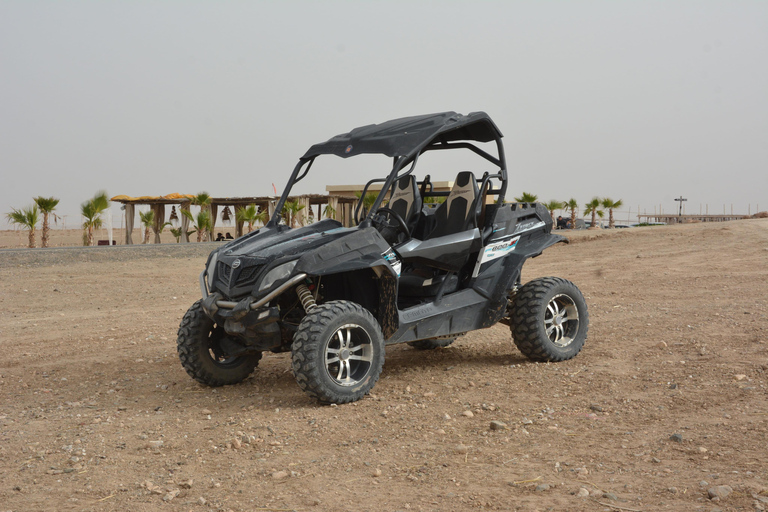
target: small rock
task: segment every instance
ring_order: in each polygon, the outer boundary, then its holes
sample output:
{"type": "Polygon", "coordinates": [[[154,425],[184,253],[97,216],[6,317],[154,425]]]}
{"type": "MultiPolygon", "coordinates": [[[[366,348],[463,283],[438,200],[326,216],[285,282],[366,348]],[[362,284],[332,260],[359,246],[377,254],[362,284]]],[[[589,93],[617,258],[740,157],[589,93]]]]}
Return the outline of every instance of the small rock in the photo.
{"type": "Polygon", "coordinates": [[[461,415],[467,417],[467,418],[471,418],[475,415],[474,414],[473,412],[469,410],[466,410],[462,412],[461,415]]]}
{"type": "Polygon", "coordinates": [[[710,484],[706,481],[703,480],[699,482],[699,486],[702,487],[706,487],[710,484]]]}
{"type": "Polygon", "coordinates": [[[271,474],[272,478],[276,480],[281,480],[286,478],[289,476],[289,472],[282,470],[284,471],[278,471],[271,474]]]}
{"type": "Polygon", "coordinates": [[[537,486],[535,490],[539,492],[541,492],[546,491],[550,489],[550,485],[548,484],[541,484],[537,486]]]}
{"type": "Polygon", "coordinates": [[[533,421],[525,417],[521,420],[523,425],[529,425],[533,424],[533,421]]]}
{"type": "Polygon", "coordinates": [[[159,451],[159,449],[163,447],[164,443],[162,440],[156,440],[152,441],[148,441],[148,447],[154,451],[159,451]]]}
{"type": "Polygon", "coordinates": [[[592,404],[590,407],[591,410],[597,412],[603,412],[603,408],[601,406],[592,404]]]}
{"type": "Polygon", "coordinates": [[[585,498],[589,496],[589,492],[586,488],[582,487],[581,487],[577,493],[577,495],[578,497],[585,498]]]}
{"type": "Polygon", "coordinates": [[[502,430],[506,430],[508,426],[504,423],[500,421],[491,421],[490,424],[490,429],[495,431],[502,430]]]}
{"type": "Polygon", "coordinates": [[[460,444],[456,446],[455,451],[458,454],[467,454],[470,448],[465,445],[461,444],[460,444]]]}
{"type": "Polygon", "coordinates": [[[672,435],[671,435],[669,439],[672,441],[680,443],[684,442],[683,441],[683,439],[682,434],[676,433],[672,435]]]}
{"type": "Polygon", "coordinates": [[[731,494],[733,490],[730,486],[726,485],[722,485],[718,486],[715,486],[708,489],[708,495],[711,500],[716,498],[720,499],[724,499],[731,494]]]}
{"type": "Polygon", "coordinates": [[[656,345],[658,349],[663,349],[668,347],[667,343],[663,341],[661,341],[656,345]]]}
{"type": "Polygon", "coordinates": [[[614,493],[608,492],[606,492],[602,494],[603,498],[613,501],[617,501],[619,499],[618,498],[614,493]]]}
{"type": "Polygon", "coordinates": [[[199,497],[197,501],[198,504],[202,506],[206,505],[207,502],[204,497],[199,497]]]}
{"type": "Polygon", "coordinates": [[[744,374],[738,374],[734,376],[734,377],[736,381],[741,381],[746,379],[748,377],[744,374]]]}
{"type": "Polygon", "coordinates": [[[676,487],[670,487],[669,489],[668,487],[668,492],[670,492],[672,494],[677,494],[678,490],[676,487]]]}
{"type": "Polygon", "coordinates": [[[234,449],[238,449],[238,450],[242,448],[242,443],[240,439],[236,438],[234,438],[232,442],[232,446],[234,449]]]}
{"type": "Polygon", "coordinates": [[[179,483],[180,488],[189,489],[191,488],[193,484],[193,480],[191,479],[187,480],[187,481],[179,483]]]}
{"type": "Polygon", "coordinates": [[[698,452],[703,454],[708,452],[708,450],[704,447],[699,447],[698,450],[698,452]]]}
{"type": "Polygon", "coordinates": [[[148,480],[142,484],[142,487],[146,488],[148,491],[154,494],[163,494],[163,490],[161,486],[157,485],[152,482],[148,480]]]}
{"type": "Polygon", "coordinates": [[[382,473],[381,469],[377,468],[373,471],[372,476],[375,477],[379,477],[383,474],[382,473]]]}
{"type": "Polygon", "coordinates": [[[651,461],[654,463],[661,463],[661,460],[655,457],[652,457],[651,461]]]}
{"type": "Polygon", "coordinates": [[[163,496],[162,500],[168,502],[172,501],[175,498],[179,495],[181,491],[177,489],[175,490],[170,491],[163,496]]]}
{"type": "Polygon", "coordinates": [[[444,420],[450,420],[451,418],[451,416],[449,414],[445,413],[443,417],[444,420]]]}
{"type": "Polygon", "coordinates": [[[212,411],[208,409],[203,409],[201,412],[201,414],[205,415],[209,415],[212,414],[212,411]]]}

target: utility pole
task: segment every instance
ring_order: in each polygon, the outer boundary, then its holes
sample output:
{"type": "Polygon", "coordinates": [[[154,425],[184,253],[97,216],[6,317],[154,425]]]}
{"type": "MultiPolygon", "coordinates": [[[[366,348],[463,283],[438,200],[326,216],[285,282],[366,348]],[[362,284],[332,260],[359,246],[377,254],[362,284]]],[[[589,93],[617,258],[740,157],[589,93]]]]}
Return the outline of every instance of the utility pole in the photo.
{"type": "Polygon", "coordinates": [[[683,222],[681,218],[682,214],[683,202],[687,201],[687,198],[683,198],[682,195],[678,198],[673,199],[680,202],[679,203],[679,216],[678,214],[679,219],[679,223],[683,222]]]}

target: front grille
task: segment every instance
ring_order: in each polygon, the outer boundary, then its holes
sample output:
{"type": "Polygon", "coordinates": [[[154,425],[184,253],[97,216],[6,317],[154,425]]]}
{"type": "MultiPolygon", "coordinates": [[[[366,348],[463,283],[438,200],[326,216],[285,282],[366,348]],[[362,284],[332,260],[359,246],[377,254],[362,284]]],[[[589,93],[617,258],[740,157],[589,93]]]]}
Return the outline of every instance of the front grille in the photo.
{"type": "Polygon", "coordinates": [[[219,279],[228,284],[231,274],[231,270],[232,270],[230,266],[223,262],[218,262],[217,275],[219,279]]]}
{"type": "Polygon", "coordinates": [[[262,265],[256,265],[245,268],[242,268],[236,280],[236,286],[240,287],[250,285],[255,283],[258,274],[262,267],[262,265]]]}
{"type": "Polygon", "coordinates": [[[218,262],[217,267],[217,280],[224,284],[228,288],[232,289],[251,285],[255,283],[259,273],[264,265],[253,265],[245,267],[242,266],[234,270],[230,265],[223,262],[218,262]]]}

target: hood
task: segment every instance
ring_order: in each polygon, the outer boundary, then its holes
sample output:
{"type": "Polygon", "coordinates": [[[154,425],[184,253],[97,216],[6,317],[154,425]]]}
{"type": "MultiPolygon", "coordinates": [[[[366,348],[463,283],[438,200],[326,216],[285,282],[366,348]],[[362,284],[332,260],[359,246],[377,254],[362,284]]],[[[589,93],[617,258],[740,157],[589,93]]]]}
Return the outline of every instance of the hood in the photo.
{"type": "Polygon", "coordinates": [[[219,291],[229,298],[235,298],[252,293],[264,274],[276,266],[295,259],[333,241],[358,231],[358,228],[345,228],[337,221],[327,219],[305,227],[294,229],[284,226],[260,229],[225,245],[210,257],[216,257],[215,270],[209,258],[208,274],[212,289],[219,291]],[[210,281],[212,271],[214,278],[210,281]]]}
{"type": "Polygon", "coordinates": [[[300,255],[356,230],[358,228],[345,228],[336,220],[326,219],[301,228],[289,228],[285,226],[279,226],[275,228],[262,228],[227,244],[219,250],[219,260],[228,257],[235,258],[241,256],[258,259],[265,263],[287,256],[300,255]]]}

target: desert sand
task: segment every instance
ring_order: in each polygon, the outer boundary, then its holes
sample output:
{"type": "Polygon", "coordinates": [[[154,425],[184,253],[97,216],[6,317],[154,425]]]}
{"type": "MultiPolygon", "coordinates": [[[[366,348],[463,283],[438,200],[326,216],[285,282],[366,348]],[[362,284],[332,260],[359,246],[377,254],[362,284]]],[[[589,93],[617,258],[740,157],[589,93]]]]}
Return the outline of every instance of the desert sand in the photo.
{"type": "MultiPolygon", "coordinates": [[[[0,232],[0,378],[0,510],[267,511],[307,510],[366,511],[566,510],[571,511],[768,510],[768,218],[731,222],[567,233],[573,243],[557,245],[524,266],[523,280],[549,275],[567,277],[580,287],[589,303],[590,331],[584,350],[573,360],[555,364],[530,363],[517,351],[504,324],[466,335],[447,348],[424,353],[405,345],[388,347],[383,375],[369,397],[347,406],[320,406],[302,393],[290,372],[290,354],[266,354],[253,376],[240,385],[214,389],[198,385],[181,368],[175,349],[177,326],[186,309],[199,298],[198,275],[213,244],[37,249],[7,249],[26,245],[26,232],[0,232]]],[[[74,229],[71,241],[52,233],[52,245],[78,245],[80,233],[74,229]]]]}

